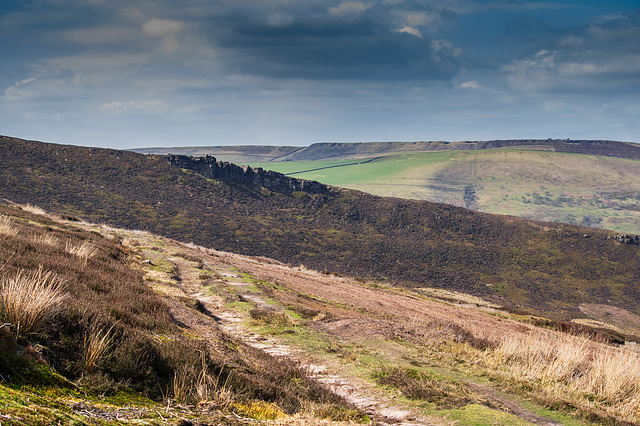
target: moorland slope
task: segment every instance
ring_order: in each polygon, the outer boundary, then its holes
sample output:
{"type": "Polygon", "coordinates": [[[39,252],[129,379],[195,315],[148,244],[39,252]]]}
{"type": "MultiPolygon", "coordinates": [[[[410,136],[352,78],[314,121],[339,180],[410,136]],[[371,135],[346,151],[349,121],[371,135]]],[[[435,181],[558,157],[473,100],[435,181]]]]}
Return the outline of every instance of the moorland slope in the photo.
{"type": "Polygon", "coordinates": [[[134,229],[141,229],[206,246],[244,254],[268,256],[293,265],[303,264],[313,269],[415,287],[428,285],[483,296],[503,305],[561,318],[584,317],[579,307],[586,303],[607,305],[638,313],[640,261],[637,240],[609,231],[530,221],[519,218],[484,214],[446,204],[378,197],[356,191],[333,188],[325,193],[277,192],[240,180],[233,174],[214,179],[168,163],[165,157],[143,155],[131,152],[40,143],[3,137],[0,143],[3,167],[0,171],[0,196],[21,203],[36,203],[61,214],[134,229]]]}
{"type": "Polygon", "coordinates": [[[401,154],[356,160],[297,162],[251,163],[251,167],[263,167],[299,178],[315,180],[326,184],[363,191],[377,195],[426,200],[451,204],[489,213],[506,214],[537,220],[575,224],[640,234],[640,160],[597,155],[508,148],[471,151],[444,151],[428,153],[401,154]]]}
{"type": "Polygon", "coordinates": [[[265,424],[303,426],[371,424],[407,426],[426,425],[561,425],[623,424],[640,421],[639,355],[616,334],[576,327],[571,335],[531,325],[532,317],[459,306],[382,283],[365,282],[283,264],[270,258],[244,256],[184,243],[144,232],[69,220],[30,205],[4,206],[0,207],[0,255],[5,261],[0,270],[0,417],[3,425],[116,425],[133,424],[185,426],[265,424]],[[43,282],[29,300],[17,297],[35,279],[43,282]],[[23,319],[41,317],[37,324],[23,319]]]}
{"type": "Polygon", "coordinates": [[[151,148],[135,151],[161,154],[212,155],[220,160],[246,164],[340,187],[361,190],[372,194],[447,203],[489,213],[506,214],[529,219],[574,224],[636,234],[640,233],[640,145],[614,141],[548,140],[515,140],[440,142],[317,143],[304,148],[247,146],[233,147],[151,148]]]}

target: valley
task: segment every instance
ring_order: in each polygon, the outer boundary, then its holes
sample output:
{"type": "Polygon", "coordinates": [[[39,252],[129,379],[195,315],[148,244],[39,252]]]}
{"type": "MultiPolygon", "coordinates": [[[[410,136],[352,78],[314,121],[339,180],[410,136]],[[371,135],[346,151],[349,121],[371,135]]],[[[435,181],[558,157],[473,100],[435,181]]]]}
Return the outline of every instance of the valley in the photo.
{"type": "Polygon", "coordinates": [[[640,234],[640,150],[636,145],[609,141],[523,140],[519,141],[458,142],[414,142],[339,144],[315,144],[303,148],[281,147],[267,151],[260,146],[179,148],[149,148],[138,152],[163,154],[169,153],[200,156],[212,155],[221,160],[277,171],[289,176],[318,181],[325,184],[364,191],[371,194],[446,203],[489,213],[511,215],[535,220],[573,224],[635,234],[640,234]]]}
{"type": "MultiPolygon", "coordinates": [[[[4,137],[0,141],[4,162],[0,174],[0,243],[2,297],[12,294],[8,285],[29,277],[55,280],[53,310],[32,326],[25,325],[6,308],[15,302],[1,301],[0,413],[2,424],[127,424],[132,422],[154,425],[336,424],[417,425],[561,424],[572,425],[638,423],[640,313],[637,301],[640,240],[636,236],[614,231],[479,212],[449,204],[372,195],[261,169],[221,162],[212,157],[142,155],[132,152],[50,144],[4,137]]],[[[500,151],[521,159],[521,165],[491,180],[482,170],[494,170],[495,152],[434,152],[457,166],[424,173],[431,178],[452,173],[527,187],[528,164],[552,162],[545,152],[500,151]]],[[[399,172],[393,155],[322,163],[335,170],[383,165],[351,176],[384,176],[387,182],[399,172]]],[[[569,173],[566,164],[583,155],[571,153],[555,164],[555,178],[561,182],[569,173]]],[[[423,154],[412,153],[402,160],[424,164],[423,154]]],[[[616,175],[606,167],[601,170],[613,189],[616,175]]],[[[589,167],[597,171],[600,156],[589,167]]]]}

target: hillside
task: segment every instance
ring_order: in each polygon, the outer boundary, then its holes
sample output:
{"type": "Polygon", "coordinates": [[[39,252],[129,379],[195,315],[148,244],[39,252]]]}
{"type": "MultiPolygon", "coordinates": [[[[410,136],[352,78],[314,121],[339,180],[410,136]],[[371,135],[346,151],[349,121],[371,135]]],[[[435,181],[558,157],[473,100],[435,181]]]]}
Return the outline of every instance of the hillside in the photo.
{"type": "Polygon", "coordinates": [[[246,343],[221,326],[186,288],[179,285],[181,275],[186,279],[182,264],[198,264],[188,272],[199,275],[199,292],[207,286],[215,288],[216,298],[208,299],[208,307],[213,299],[222,302],[214,311],[220,317],[234,313],[230,306],[241,298],[225,281],[223,274],[231,275],[232,266],[216,260],[176,242],[144,233],[64,220],[28,204],[21,208],[0,206],[0,256],[3,260],[0,282],[0,421],[4,425],[120,425],[127,424],[168,425],[247,425],[262,420],[288,419],[284,424],[318,424],[324,421],[363,420],[367,415],[320,385],[291,360],[278,359],[246,343]],[[33,288],[27,299],[22,298],[20,288],[33,288]]]}
{"type": "Polygon", "coordinates": [[[640,160],[583,154],[515,149],[508,149],[401,154],[356,160],[250,163],[251,167],[263,167],[299,178],[315,180],[331,185],[359,190],[378,195],[442,202],[489,213],[506,214],[536,220],[576,224],[636,234],[640,234],[640,160]]]}
{"type": "Polygon", "coordinates": [[[212,155],[220,160],[241,163],[335,186],[360,190],[371,194],[446,203],[489,213],[505,214],[536,220],[564,223],[607,229],[640,235],[640,145],[613,141],[527,140],[503,140],[499,141],[428,142],[317,143],[304,148],[278,147],[267,148],[258,146],[179,148],[148,148],[137,152],[195,155],[212,155]]]}
{"type": "Polygon", "coordinates": [[[639,263],[637,239],[624,237],[609,231],[529,221],[517,218],[484,214],[453,206],[427,202],[378,197],[356,191],[333,188],[318,193],[272,191],[247,181],[249,175],[265,176],[246,168],[205,161],[199,162],[202,170],[221,170],[221,177],[203,176],[188,168],[172,166],[164,157],[143,155],[130,152],[49,144],[8,138],[0,141],[3,167],[0,171],[0,196],[21,203],[37,203],[45,208],[66,215],[133,229],[140,229],[214,248],[245,254],[267,256],[292,265],[303,265],[316,270],[355,276],[367,280],[385,280],[410,287],[432,286],[482,296],[504,306],[561,318],[587,317],[580,308],[584,303],[607,305],[639,314],[639,263]]]}
{"type": "Polygon", "coordinates": [[[423,286],[418,293],[288,265],[263,257],[249,257],[180,242],[148,233],[65,219],[33,206],[0,206],[0,255],[5,260],[0,273],[0,419],[3,425],[204,425],[392,425],[561,425],[624,424],[640,422],[639,356],[619,333],[506,312],[486,302],[450,292],[440,292],[438,298],[421,295],[435,290],[423,286]],[[43,309],[34,310],[16,291],[38,276],[55,283],[31,294],[43,309]],[[38,313],[43,316],[37,323],[24,321],[38,313]],[[52,290],[57,298],[40,298],[52,290]],[[573,334],[550,330],[559,327],[573,334]]]}

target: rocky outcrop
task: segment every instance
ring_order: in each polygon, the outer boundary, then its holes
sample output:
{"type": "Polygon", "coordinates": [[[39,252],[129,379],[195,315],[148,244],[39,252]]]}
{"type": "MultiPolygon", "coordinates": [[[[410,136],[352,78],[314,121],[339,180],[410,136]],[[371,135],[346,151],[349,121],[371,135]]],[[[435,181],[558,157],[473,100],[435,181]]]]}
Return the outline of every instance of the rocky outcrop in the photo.
{"type": "Polygon", "coordinates": [[[640,245],[640,236],[636,235],[620,234],[622,235],[618,235],[616,239],[620,242],[623,243],[629,244],[640,245]]]}
{"type": "Polygon", "coordinates": [[[180,155],[169,155],[165,157],[169,163],[180,168],[192,170],[206,178],[213,179],[222,179],[246,185],[254,185],[262,187],[275,192],[284,193],[291,193],[296,191],[300,191],[312,194],[322,194],[332,192],[329,187],[318,182],[294,178],[274,171],[265,170],[261,168],[252,168],[246,165],[240,166],[232,163],[217,161],[214,156],[195,157],[180,155]]]}

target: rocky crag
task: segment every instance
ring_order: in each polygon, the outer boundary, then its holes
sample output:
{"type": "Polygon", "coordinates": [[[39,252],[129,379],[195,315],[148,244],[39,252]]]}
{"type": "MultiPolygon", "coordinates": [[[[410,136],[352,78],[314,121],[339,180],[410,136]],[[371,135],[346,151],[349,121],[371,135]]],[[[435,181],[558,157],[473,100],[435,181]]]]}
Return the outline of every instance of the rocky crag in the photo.
{"type": "Polygon", "coordinates": [[[332,192],[331,188],[316,181],[311,181],[290,177],[278,172],[265,170],[261,168],[252,168],[246,165],[240,166],[232,163],[217,161],[214,156],[195,157],[180,155],[169,155],[165,157],[170,164],[181,168],[191,170],[209,179],[222,179],[238,183],[261,186],[273,192],[286,193],[290,193],[300,191],[311,194],[326,194],[332,192]]]}

